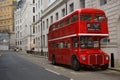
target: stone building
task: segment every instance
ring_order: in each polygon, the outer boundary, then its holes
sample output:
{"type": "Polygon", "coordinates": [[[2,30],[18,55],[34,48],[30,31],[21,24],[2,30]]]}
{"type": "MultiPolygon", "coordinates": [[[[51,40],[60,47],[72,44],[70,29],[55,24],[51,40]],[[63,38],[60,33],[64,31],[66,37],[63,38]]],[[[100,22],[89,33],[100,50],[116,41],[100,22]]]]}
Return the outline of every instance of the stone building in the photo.
{"type": "Polygon", "coordinates": [[[33,47],[33,27],[32,26],[33,22],[33,18],[34,14],[33,13],[33,9],[32,9],[34,5],[33,6],[33,1],[31,0],[20,0],[18,3],[17,9],[14,11],[14,21],[15,25],[14,23],[15,27],[15,41],[16,47],[18,47],[24,51],[29,50],[33,47]]]}
{"type": "Polygon", "coordinates": [[[120,67],[120,51],[119,53],[120,47],[120,41],[119,43],[120,37],[120,32],[119,34],[120,28],[120,12],[119,14],[120,10],[120,0],[103,0],[105,1],[99,0],[86,0],[85,4],[86,4],[85,8],[86,7],[98,8],[104,10],[107,16],[108,20],[109,35],[110,42],[105,46],[103,48],[104,51],[109,54],[114,53],[115,63],[115,67],[120,67]]]}
{"type": "MultiPolygon", "coordinates": [[[[6,41],[9,41],[7,45],[6,43],[5,46],[8,46],[10,48],[6,48],[6,50],[14,47],[15,43],[14,45],[15,41],[14,43],[14,10],[16,9],[17,1],[15,0],[0,0],[0,30],[1,36],[3,33],[3,36],[7,34],[8,34],[9,40],[6,41]]],[[[0,45],[2,48],[2,46],[5,47],[3,46],[5,45],[0,45]]],[[[6,39],[8,39],[7,37],[6,39]]]]}
{"type": "Polygon", "coordinates": [[[15,0],[1,0],[0,3],[0,32],[9,32],[7,31],[12,32],[14,31],[14,11],[16,7],[17,3],[17,1],[15,0]]]}
{"type": "Polygon", "coordinates": [[[120,22],[119,24],[120,20],[120,12],[119,14],[120,8],[120,1],[118,0],[51,0],[47,1],[49,0],[44,0],[43,5],[44,5],[43,8],[43,12],[41,18],[42,18],[42,22],[43,26],[41,27],[43,27],[42,34],[43,37],[42,38],[43,42],[42,40],[42,47],[43,51],[47,52],[47,36],[49,25],[53,22],[61,18],[67,14],[68,14],[74,10],[78,9],[79,8],[85,8],[83,7],[88,8],[86,7],[96,8],[104,10],[106,14],[108,19],[109,35],[109,42],[106,42],[107,45],[102,45],[104,51],[110,55],[112,54],[110,53],[114,53],[115,62],[115,66],[118,67],[120,66],[119,64],[120,62],[120,54],[119,49],[120,51],[120,45],[119,41],[120,39],[119,37],[120,33],[119,34],[120,27],[119,29],[120,22]],[[50,1],[52,2],[49,2],[50,1]]]}
{"type": "MultiPolygon", "coordinates": [[[[34,35],[34,37],[32,39],[34,46],[31,47],[34,47],[34,50],[39,52],[42,51],[46,53],[48,52],[48,40],[47,42],[48,36],[48,31],[50,24],[63,17],[73,11],[80,8],[88,8],[86,7],[96,8],[104,10],[107,16],[108,20],[109,33],[109,37],[108,41],[105,42],[105,46],[103,43],[102,45],[102,49],[107,53],[110,55],[112,54],[110,53],[114,53],[115,63],[115,67],[120,67],[120,50],[120,41],[119,43],[120,37],[120,32],[119,34],[120,28],[120,12],[119,14],[120,8],[120,0],[32,0],[33,4],[33,7],[30,8],[33,10],[33,15],[31,15],[33,20],[32,25],[32,35],[34,35]]],[[[25,40],[22,40],[22,46],[25,42],[25,40]]],[[[24,13],[27,14],[28,14],[28,12],[24,13]]],[[[23,37],[25,37],[24,34],[23,37]]]]}

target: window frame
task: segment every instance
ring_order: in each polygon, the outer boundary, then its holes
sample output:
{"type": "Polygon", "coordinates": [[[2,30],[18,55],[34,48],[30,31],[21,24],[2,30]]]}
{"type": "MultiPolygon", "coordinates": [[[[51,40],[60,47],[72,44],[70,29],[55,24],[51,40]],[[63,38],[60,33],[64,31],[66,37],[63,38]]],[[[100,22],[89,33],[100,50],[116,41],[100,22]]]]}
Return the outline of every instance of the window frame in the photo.
{"type": "Polygon", "coordinates": [[[77,22],[79,18],[78,14],[77,13],[73,15],[72,14],[71,21],[72,23],[77,22]]]}
{"type": "Polygon", "coordinates": [[[87,14],[82,13],[81,15],[80,13],[80,21],[91,21],[93,17],[92,18],[92,14],[86,13],[87,14]],[[88,17],[88,14],[89,15],[89,19],[88,17]],[[86,19],[85,20],[86,17],[88,18],[86,19]],[[87,15],[87,16],[86,16],[86,15],[87,15]]]}

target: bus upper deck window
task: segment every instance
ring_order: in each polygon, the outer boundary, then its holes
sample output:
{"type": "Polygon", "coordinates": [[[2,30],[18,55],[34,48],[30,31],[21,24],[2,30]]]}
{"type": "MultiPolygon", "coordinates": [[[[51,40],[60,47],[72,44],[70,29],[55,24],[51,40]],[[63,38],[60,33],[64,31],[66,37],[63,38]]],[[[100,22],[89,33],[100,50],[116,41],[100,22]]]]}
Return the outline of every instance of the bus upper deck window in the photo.
{"type": "Polygon", "coordinates": [[[89,14],[81,14],[80,16],[80,20],[84,21],[88,20],[88,21],[92,20],[92,16],[89,14]]]}
{"type": "Polygon", "coordinates": [[[72,22],[74,22],[78,20],[78,15],[76,14],[72,16],[72,22]]]}
{"type": "Polygon", "coordinates": [[[70,23],[70,18],[69,18],[65,20],[66,25],[70,23]]]}
{"type": "Polygon", "coordinates": [[[95,14],[94,19],[96,21],[101,21],[99,22],[105,21],[105,18],[103,14],[95,14]]]}

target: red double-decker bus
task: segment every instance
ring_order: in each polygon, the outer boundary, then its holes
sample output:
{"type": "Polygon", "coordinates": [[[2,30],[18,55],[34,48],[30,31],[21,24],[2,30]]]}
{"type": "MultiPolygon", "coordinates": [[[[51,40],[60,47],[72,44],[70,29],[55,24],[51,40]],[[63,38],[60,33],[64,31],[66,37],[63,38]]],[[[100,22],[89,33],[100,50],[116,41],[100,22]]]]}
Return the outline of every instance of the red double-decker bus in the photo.
{"type": "Polygon", "coordinates": [[[101,50],[101,39],[108,37],[108,30],[107,19],[105,14],[104,11],[100,10],[101,9],[87,8],[82,8],[77,10],[76,10],[50,25],[48,36],[48,47],[49,57],[49,61],[52,61],[52,64],[57,64],[55,63],[70,65],[72,66],[74,70],[79,70],[83,67],[87,66],[92,67],[98,67],[104,70],[105,70],[108,68],[109,62],[109,57],[106,53],[101,50]]]}

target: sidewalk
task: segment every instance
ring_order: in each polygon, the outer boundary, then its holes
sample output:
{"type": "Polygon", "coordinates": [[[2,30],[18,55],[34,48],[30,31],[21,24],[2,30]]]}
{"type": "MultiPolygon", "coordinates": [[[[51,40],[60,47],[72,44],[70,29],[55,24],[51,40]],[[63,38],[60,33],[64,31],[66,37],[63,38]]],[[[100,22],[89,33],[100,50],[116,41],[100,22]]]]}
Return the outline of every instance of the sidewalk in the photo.
{"type": "MultiPolygon", "coordinates": [[[[28,55],[32,55],[36,57],[42,58],[46,58],[47,59],[49,57],[38,55],[40,54],[30,54],[28,55]]],[[[110,67],[109,66],[109,70],[112,70],[120,72],[120,68],[110,67]]],[[[27,55],[29,53],[24,52],[20,52],[18,53],[25,54],[27,55]]]]}
{"type": "Polygon", "coordinates": [[[108,69],[120,72],[120,68],[113,68],[111,67],[108,69]]]}

